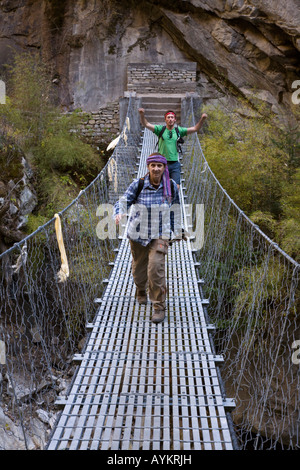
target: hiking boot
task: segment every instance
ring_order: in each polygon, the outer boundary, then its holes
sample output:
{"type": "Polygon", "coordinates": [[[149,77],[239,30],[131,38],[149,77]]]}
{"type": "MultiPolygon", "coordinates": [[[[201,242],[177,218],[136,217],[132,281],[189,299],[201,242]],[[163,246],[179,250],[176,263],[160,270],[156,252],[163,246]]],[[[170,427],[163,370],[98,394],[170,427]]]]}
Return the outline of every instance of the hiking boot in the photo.
{"type": "Polygon", "coordinates": [[[159,323],[163,321],[165,317],[165,311],[161,309],[156,309],[158,310],[154,310],[153,317],[152,315],[151,321],[154,323],[159,323]]]}
{"type": "Polygon", "coordinates": [[[147,295],[146,291],[139,291],[138,293],[137,291],[136,297],[139,303],[140,304],[145,305],[143,304],[147,304],[147,295]]]}

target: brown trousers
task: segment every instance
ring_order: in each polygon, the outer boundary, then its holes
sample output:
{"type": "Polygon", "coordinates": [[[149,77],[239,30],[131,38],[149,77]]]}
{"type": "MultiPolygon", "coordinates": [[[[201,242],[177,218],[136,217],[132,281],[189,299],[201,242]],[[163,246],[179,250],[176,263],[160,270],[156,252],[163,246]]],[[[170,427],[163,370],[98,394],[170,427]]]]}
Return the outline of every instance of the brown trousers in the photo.
{"type": "Polygon", "coordinates": [[[133,277],[138,293],[142,293],[148,286],[149,297],[153,305],[154,309],[165,309],[166,289],[165,262],[165,257],[167,253],[169,244],[167,240],[157,239],[152,241],[146,247],[137,242],[130,240],[131,251],[132,255],[132,271],[133,277]]]}

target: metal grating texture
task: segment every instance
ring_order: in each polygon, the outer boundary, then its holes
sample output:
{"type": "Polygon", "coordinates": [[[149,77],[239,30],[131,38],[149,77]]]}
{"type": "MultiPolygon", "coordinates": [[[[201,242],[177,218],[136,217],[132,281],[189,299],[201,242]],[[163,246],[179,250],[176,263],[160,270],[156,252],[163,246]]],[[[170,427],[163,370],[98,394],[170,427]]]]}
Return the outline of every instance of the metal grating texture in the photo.
{"type": "MultiPolygon", "coordinates": [[[[209,337],[209,326],[206,322],[195,268],[189,242],[176,242],[170,247],[166,262],[168,287],[167,314],[163,323],[156,325],[151,322],[151,304],[139,305],[135,299],[135,287],[131,274],[131,255],[128,241],[125,237],[121,243],[115,263],[93,324],[88,325],[91,331],[84,354],[75,356],[74,360],[80,362],[68,396],[61,403],[63,409],[48,445],[48,450],[209,450],[229,450],[234,448],[226,414],[228,401],[222,396],[217,370],[222,358],[213,353],[209,337]]],[[[153,134],[145,130],[138,174],[145,174],[145,157],[152,152],[155,144],[153,134]]]]}

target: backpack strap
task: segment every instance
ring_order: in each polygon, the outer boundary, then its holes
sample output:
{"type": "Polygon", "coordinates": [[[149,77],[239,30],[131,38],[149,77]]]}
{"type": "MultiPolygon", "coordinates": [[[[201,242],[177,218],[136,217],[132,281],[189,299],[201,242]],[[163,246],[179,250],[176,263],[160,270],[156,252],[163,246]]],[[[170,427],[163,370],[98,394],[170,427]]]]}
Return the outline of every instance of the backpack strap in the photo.
{"type": "Polygon", "coordinates": [[[166,128],[166,125],[164,125],[161,130],[158,136],[158,141],[157,139],[156,147],[158,147],[159,139],[162,138],[164,140],[162,136],[166,128]]]}
{"type": "Polygon", "coordinates": [[[180,154],[182,154],[182,149],[181,144],[185,143],[184,142],[184,141],[179,132],[178,126],[175,127],[175,128],[177,135],[177,149],[180,154]]]}
{"type": "Polygon", "coordinates": [[[142,177],[139,179],[138,186],[134,202],[132,203],[135,204],[139,195],[143,188],[144,184],[144,177],[142,177]]]}
{"type": "Polygon", "coordinates": [[[166,126],[165,124],[162,128],[160,133],[159,134],[158,139],[162,138],[164,140],[162,136],[166,128],[166,126]]]}
{"type": "Polygon", "coordinates": [[[174,184],[176,184],[176,181],[175,183],[173,179],[171,182],[171,194],[173,199],[174,197],[175,189],[174,188],[174,184]]]}

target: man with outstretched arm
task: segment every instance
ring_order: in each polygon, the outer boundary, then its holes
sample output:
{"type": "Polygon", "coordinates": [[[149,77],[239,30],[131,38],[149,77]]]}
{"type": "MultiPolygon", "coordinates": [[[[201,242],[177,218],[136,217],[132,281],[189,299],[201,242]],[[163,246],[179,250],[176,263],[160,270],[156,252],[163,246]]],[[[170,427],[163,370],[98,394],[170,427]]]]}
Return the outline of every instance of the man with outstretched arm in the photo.
{"type": "Polygon", "coordinates": [[[158,147],[159,152],[167,158],[170,177],[177,183],[178,189],[180,184],[180,178],[181,166],[179,161],[178,144],[178,139],[184,137],[189,134],[199,131],[207,117],[208,116],[204,113],[196,125],[188,128],[179,126],[175,127],[176,121],[176,115],[174,111],[170,110],[165,113],[165,126],[161,125],[156,125],[149,123],[145,117],[145,110],[142,108],[138,109],[142,126],[145,127],[156,134],[159,138],[158,147]]]}
{"type": "Polygon", "coordinates": [[[123,216],[127,214],[130,208],[130,213],[127,234],[130,244],[132,256],[132,272],[137,292],[137,299],[140,304],[147,304],[147,287],[153,308],[152,322],[159,323],[163,321],[165,316],[166,283],[165,272],[165,257],[167,253],[170,240],[173,232],[177,240],[185,238],[182,233],[181,216],[179,196],[177,185],[169,176],[166,158],[158,152],[147,157],[147,167],[149,172],[144,178],[134,180],[114,207],[114,214],[117,225],[123,216]],[[143,180],[142,190],[140,186],[140,180],[143,180]]]}

